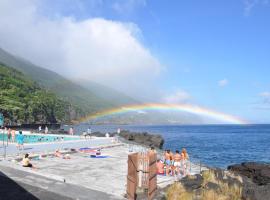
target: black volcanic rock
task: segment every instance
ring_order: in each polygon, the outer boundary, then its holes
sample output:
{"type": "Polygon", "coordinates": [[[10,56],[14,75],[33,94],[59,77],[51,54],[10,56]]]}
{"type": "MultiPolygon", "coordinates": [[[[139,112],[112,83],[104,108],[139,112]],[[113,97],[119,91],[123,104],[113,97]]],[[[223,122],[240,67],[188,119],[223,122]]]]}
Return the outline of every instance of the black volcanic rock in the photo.
{"type": "Polygon", "coordinates": [[[245,176],[249,178],[255,183],[259,185],[265,185],[270,184],[270,164],[257,163],[253,162],[246,162],[248,163],[244,163],[228,166],[228,170],[238,173],[243,176],[245,176]]]}
{"type": "Polygon", "coordinates": [[[241,175],[243,178],[243,189],[242,194],[244,199],[261,200],[269,200],[270,198],[270,164],[257,163],[253,162],[248,162],[246,163],[238,164],[227,167],[229,168],[227,169],[234,173],[241,175]]]}
{"type": "Polygon", "coordinates": [[[183,178],[182,178],[180,182],[181,182],[187,191],[191,191],[201,188],[203,183],[203,177],[199,174],[197,174],[193,176],[186,176],[183,178]]]}
{"type": "Polygon", "coordinates": [[[121,130],[120,136],[129,141],[132,141],[137,143],[140,144],[148,146],[153,146],[161,149],[163,147],[164,141],[163,137],[160,135],[154,134],[150,134],[146,132],[140,133],[132,132],[123,130],[122,132],[121,130]]]}

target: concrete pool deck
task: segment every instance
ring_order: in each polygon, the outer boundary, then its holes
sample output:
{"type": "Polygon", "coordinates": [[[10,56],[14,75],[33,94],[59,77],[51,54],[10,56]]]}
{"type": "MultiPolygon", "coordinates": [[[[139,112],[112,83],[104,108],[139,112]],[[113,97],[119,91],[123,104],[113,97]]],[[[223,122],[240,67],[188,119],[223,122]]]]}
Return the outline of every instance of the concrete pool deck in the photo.
{"type": "MultiPolygon", "coordinates": [[[[67,196],[73,199],[123,199],[126,192],[127,160],[129,154],[147,149],[139,145],[120,143],[116,144],[112,142],[112,138],[94,138],[90,140],[82,140],[59,142],[53,143],[31,144],[25,145],[25,150],[20,152],[19,157],[21,157],[25,152],[34,154],[39,153],[53,152],[57,149],[61,149],[91,147],[108,147],[101,150],[102,154],[110,157],[106,158],[90,158],[89,153],[81,153],[77,152],[70,155],[72,159],[68,160],[55,157],[48,157],[38,160],[32,160],[31,162],[39,168],[35,171],[28,168],[22,168],[21,163],[13,160],[18,157],[16,147],[14,144],[9,146],[7,150],[7,159],[0,161],[0,167],[1,171],[18,182],[43,189],[61,196],[67,196]]],[[[158,176],[157,180],[158,184],[158,187],[164,187],[174,182],[176,178],[168,176],[158,176]]],[[[191,167],[191,173],[195,174],[200,172],[200,167],[192,164],[191,167]]]]}

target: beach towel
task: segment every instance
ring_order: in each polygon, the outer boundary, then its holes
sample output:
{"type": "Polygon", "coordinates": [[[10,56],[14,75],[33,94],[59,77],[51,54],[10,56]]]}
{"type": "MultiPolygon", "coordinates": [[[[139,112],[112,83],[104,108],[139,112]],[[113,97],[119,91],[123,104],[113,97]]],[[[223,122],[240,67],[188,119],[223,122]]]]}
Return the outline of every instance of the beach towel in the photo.
{"type": "Polygon", "coordinates": [[[90,155],[90,158],[109,158],[111,156],[99,155],[90,155]]]}

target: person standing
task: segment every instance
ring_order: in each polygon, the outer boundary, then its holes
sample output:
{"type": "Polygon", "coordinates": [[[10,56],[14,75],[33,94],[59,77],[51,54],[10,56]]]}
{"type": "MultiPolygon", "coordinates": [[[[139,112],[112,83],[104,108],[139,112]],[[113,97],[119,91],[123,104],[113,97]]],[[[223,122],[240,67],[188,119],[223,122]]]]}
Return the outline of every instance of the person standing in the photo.
{"type": "Polygon", "coordinates": [[[39,133],[42,131],[42,127],[40,125],[38,129],[39,133]]]}
{"type": "Polygon", "coordinates": [[[188,173],[189,175],[189,156],[186,149],[184,148],[183,148],[181,153],[182,163],[182,168],[183,174],[185,177],[188,173]]]}
{"type": "Polygon", "coordinates": [[[73,127],[70,127],[69,133],[70,135],[74,135],[74,131],[73,127]]]}
{"type": "Polygon", "coordinates": [[[92,130],[91,132],[91,127],[88,127],[87,132],[87,134],[91,140],[91,134],[92,130]]]}
{"type": "Polygon", "coordinates": [[[180,175],[180,173],[181,161],[182,157],[179,151],[180,150],[176,150],[174,157],[174,169],[176,174],[179,175],[180,175]]]}
{"type": "Polygon", "coordinates": [[[17,137],[17,143],[19,150],[25,149],[24,148],[24,134],[23,136],[22,131],[19,131],[19,135],[17,137]]]}
{"type": "Polygon", "coordinates": [[[15,143],[15,139],[16,133],[14,129],[12,131],[11,129],[12,142],[15,143]]]}
{"type": "Polygon", "coordinates": [[[165,151],[164,156],[165,160],[164,158],[164,162],[166,166],[166,175],[168,176],[171,170],[172,160],[172,156],[170,150],[169,149],[165,151]]]}
{"type": "Polygon", "coordinates": [[[45,134],[48,134],[49,130],[48,132],[48,127],[46,125],[45,130],[45,134]]]}
{"type": "Polygon", "coordinates": [[[11,129],[9,127],[7,134],[8,138],[8,142],[11,142],[11,129]]]}

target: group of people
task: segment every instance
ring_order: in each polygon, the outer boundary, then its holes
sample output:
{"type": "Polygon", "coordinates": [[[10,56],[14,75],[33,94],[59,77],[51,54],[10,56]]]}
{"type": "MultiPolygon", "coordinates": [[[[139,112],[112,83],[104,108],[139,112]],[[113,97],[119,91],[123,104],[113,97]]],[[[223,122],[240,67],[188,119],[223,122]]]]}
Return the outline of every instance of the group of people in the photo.
{"type": "MultiPolygon", "coordinates": [[[[44,133],[47,134],[49,133],[49,130],[47,126],[45,126],[44,133]]],[[[38,132],[41,133],[42,131],[42,126],[39,126],[38,128],[38,132]]]]}
{"type": "Polygon", "coordinates": [[[160,174],[170,175],[174,176],[175,175],[180,175],[185,176],[190,173],[189,172],[190,164],[189,160],[189,156],[185,148],[183,148],[181,152],[181,154],[179,150],[174,151],[176,152],[174,153],[168,149],[164,151],[163,159],[158,159],[157,162],[157,173],[160,174]]]}
{"type": "MultiPolygon", "coordinates": [[[[37,167],[33,165],[30,161],[29,155],[30,154],[26,153],[23,158],[22,161],[22,165],[23,167],[27,167],[31,168],[35,170],[37,169],[37,167]]],[[[60,152],[61,151],[57,149],[54,153],[54,156],[58,158],[67,159],[71,159],[71,158],[70,154],[64,154],[60,152]]]]}
{"type": "Polygon", "coordinates": [[[5,134],[7,134],[8,140],[8,142],[13,142],[14,144],[16,135],[16,130],[9,128],[7,129],[6,127],[1,131],[5,134]]]}

